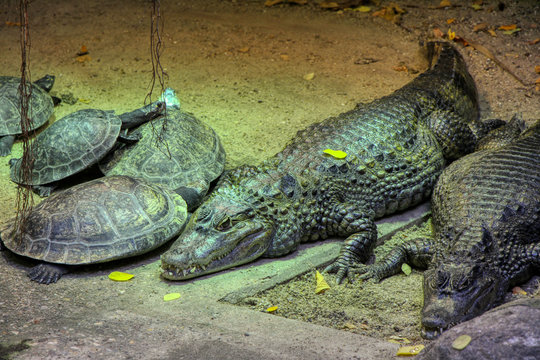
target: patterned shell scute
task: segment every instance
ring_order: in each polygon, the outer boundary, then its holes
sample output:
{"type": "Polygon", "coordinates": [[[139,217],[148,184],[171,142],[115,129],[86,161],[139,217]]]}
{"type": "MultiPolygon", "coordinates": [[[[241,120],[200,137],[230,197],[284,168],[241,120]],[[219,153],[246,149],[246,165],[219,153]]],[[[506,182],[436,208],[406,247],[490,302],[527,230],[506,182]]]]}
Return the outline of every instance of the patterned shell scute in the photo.
{"type": "Polygon", "coordinates": [[[106,175],[112,175],[121,174],[139,177],[152,182],[167,186],[171,189],[176,190],[182,187],[194,188],[202,198],[208,189],[208,184],[215,179],[222,173],[225,162],[225,153],[219,138],[212,128],[191,115],[177,110],[167,109],[167,118],[161,117],[141,126],[142,138],[135,144],[116,151],[113,157],[100,163],[100,167],[106,175]],[[158,142],[158,135],[162,136],[163,142],[158,142]]]}
{"type": "MultiPolygon", "coordinates": [[[[18,88],[20,83],[20,78],[4,76],[0,76],[0,136],[11,135],[16,135],[21,133],[20,120],[20,109],[18,88]]],[[[51,97],[45,90],[32,83],[32,92],[30,102],[30,117],[32,120],[32,129],[35,129],[45,124],[53,113],[53,102],[51,97]]]]}
{"type": "MultiPolygon", "coordinates": [[[[32,178],[26,185],[41,185],[60,180],[87,168],[96,163],[108,153],[115,143],[121,128],[121,119],[112,112],[94,109],[87,109],[72,113],[55,122],[36,137],[33,147],[35,161],[33,167],[32,178]]],[[[21,168],[22,159],[18,159],[11,168],[11,179],[18,183],[23,183],[21,168]]]]}
{"type": "Polygon", "coordinates": [[[138,255],[156,248],[175,236],[183,229],[187,216],[186,204],[180,196],[155,184],[125,176],[113,176],[94,180],[52,195],[34,208],[28,218],[22,243],[18,244],[19,238],[13,234],[13,224],[2,232],[2,240],[9,249],[20,255],[53,263],[78,265],[102,262],[138,255]]]}

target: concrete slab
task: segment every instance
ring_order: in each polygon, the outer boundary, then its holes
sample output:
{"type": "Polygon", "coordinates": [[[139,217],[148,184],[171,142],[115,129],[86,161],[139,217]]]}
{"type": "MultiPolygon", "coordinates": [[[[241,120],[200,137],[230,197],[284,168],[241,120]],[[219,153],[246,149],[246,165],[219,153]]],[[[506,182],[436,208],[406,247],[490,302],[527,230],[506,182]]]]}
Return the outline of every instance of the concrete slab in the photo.
{"type": "MultiPolygon", "coordinates": [[[[0,300],[0,358],[21,359],[79,359],[83,358],[182,359],[382,359],[393,358],[398,345],[373,338],[255,311],[230,304],[334,260],[339,251],[340,240],[305,245],[291,256],[275,259],[266,259],[232,270],[184,282],[167,282],[159,279],[159,254],[155,253],[134,262],[122,262],[96,269],[90,267],[78,273],[67,275],[56,284],[45,286],[32,283],[26,278],[25,271],[28,264],[13,256],[0,256],[0,286],[2,293],[0,300]],[[136,275],[132,281],[124,283],[108,281],[107,274],[114,270],[126,271],[136,275]],[[182,295],[179,300],[163,302],[163,294],[177,291],[182,295]]],[[[383,240],[398,229],[410,226],[427,215],[427,206],[423,205],[411,211],[379,221],[379,234],[383,240]]]]}

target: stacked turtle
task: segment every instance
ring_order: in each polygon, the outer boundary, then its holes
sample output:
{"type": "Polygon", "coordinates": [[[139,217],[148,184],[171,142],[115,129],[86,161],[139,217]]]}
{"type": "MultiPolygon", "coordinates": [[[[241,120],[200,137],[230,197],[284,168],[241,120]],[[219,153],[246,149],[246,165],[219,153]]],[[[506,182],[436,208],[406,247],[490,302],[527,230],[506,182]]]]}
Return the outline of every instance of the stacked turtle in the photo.
{"type": "MultiPolygon", "coordinates": [[[[20,104],[19,92],[20,78],[5,76],[0,76],[0,156],[5,156],[9,155],[16,136],[22,133],[20,122],[20,104]]],[[[32,120],[30,130],[37,129],[46,123],[53,113],[54,104],[59,102],[59,99],[52,97],[49,93],[55,81],[55,77],[51,75],[47,75],[31,84],[31,94],[29,106],[30,110],[30,116],[32,120]]]]}
{"type": "MultiPolygon", "coordinates": [[[[0,233],[0,245],[17,254],[45,262],[32,269],[28,275],[32,280],[47,284],[55,282],[74,265],[93,264],[141,254],[150,251],[178,235],[183,229],[188,211],[196,208],[208,190],[210,182],[220,175],[224,167],[225,153],[216,132],[193,116],[180,111],[178,99],[172,89],[167,89],[160,100],[137,110],[119,115],[113,112],[94,109],[81,110],[60,119],[36,136],[33,145],[35,159],[31,178],[25,181],[21,174],[21,159],[11,159],[11,179],[17,183],[30,186],[41,196],[49,196],[52,190],[62,182],[101,161],[100,167],[107,176],[77,185],[54,194],[35,207],[26,219],[24,227],[17,227],[14,219],[0,233]],[[154,141],[153,129],[162,129],[159,146],[154,141]]],[[[46,122],[52,112],[42,111],[40,121],[46,122]]],[[[41,102],[47,102],[42,92],[41,102]]]]}

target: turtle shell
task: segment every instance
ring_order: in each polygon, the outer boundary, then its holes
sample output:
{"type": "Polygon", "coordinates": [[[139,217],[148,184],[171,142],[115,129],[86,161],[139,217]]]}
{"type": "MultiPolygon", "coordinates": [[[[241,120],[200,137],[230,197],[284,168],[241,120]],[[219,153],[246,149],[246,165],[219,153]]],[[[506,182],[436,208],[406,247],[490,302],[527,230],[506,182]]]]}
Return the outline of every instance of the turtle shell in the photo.
{"type": "Polygon", "coordinates": [[[213,129],[190,114],[174,109],[167,109],[167,114],[142,125],[139,129],[143,137],[135,144],[125,146],[100,162],[100,169],[107,175],[129,175],[166,186],[181,195],[186,202],[190,212],[198,206],[207,192],[211,182],[222,174],[225,162],[225,152],[218,136],[213,129]]]}
{"type": "Polygon", "coordinates": [[[34,160],[31,179],[24,183],[21,171],[22,158],[14,161],[11,168],[11,179],[16,183],[28,185],[39,185],[48,184],[65,178],[87,168],[96,163],[108,153],[115,143],[120,132],[122,123],[120,118],[114,114],[114,111],[106,111],[95,109],[78,110],[58,120],[37,136],[32,146],[34,160]]]}
{"type": "Polygon", "coordinates": [[[152,250],[163,244],[178,234],[183,228],[187,215],[186,204],[180,196],[155,184],[125,176],[114,176],[93,180],[54,194],[33,208],[28,216],[21,241],[20,236],[16,236],[13,222],[1,232],[2,241],[7,248],[17,254],[51,263],[77,265],[97,263],[138,255],[152,250]]]}
{"type": "MultiPolygon", "coordinates": [[[[21,79],[16,77],[0,76],[0,136],[21,134],[20,117],[20,98],[18,90],[21,79]]],[[[54,109],[53,101],[48,92],[35,84],[31,84],[30,113],[30,117],[32,120],[32,129],[36,129],[46,123],[53,113],[54,109]]]]}

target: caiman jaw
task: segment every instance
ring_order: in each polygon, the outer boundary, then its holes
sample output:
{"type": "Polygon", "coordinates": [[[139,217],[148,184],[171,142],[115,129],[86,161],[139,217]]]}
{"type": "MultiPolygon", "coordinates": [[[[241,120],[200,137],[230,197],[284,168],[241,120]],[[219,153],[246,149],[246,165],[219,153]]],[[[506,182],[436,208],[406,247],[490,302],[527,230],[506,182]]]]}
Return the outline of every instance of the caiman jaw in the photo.
{"type": "Polygon", "coordinates": [[[269,246],[273,229],[262,222],[252,220],[237,225],[225,232],[220,232],[213,229],[203,231],[192,224],[186,230],[170,249],[161,256],[162,268],[161,277],[170,280],[184,280],[223,270],[249,262],[261,256],[269,246]]]}

